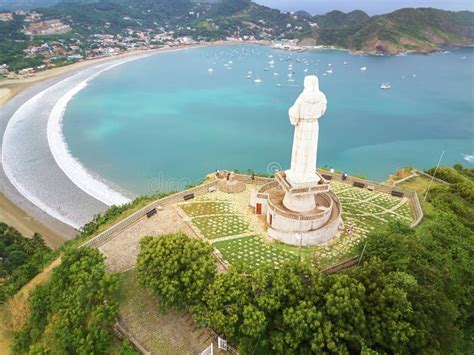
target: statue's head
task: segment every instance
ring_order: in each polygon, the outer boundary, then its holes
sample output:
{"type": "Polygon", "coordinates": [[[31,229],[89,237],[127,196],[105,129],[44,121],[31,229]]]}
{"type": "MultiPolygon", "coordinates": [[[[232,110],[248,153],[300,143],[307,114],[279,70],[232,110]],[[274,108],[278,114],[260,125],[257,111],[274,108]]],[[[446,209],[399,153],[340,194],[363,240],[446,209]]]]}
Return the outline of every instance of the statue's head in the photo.
{"type": "Polygon", "coordinates": [[[315,75],[309,75],[311,76],[306,76],[304,82],[304,89],[305,91],[318,92],[319,90],[319,80],[317,76],[315,75]]]}

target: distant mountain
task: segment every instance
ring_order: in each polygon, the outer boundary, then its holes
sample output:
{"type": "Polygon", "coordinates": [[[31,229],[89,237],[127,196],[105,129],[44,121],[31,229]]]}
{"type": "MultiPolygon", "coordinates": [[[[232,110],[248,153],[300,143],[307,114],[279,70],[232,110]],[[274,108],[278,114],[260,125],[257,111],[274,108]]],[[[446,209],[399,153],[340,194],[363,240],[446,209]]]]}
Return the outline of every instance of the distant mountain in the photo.
{"type": "Polygon", "coordinates": [[[305,11],[301,10],[299,11],[297,11],[294,13],[295,15],[307,18],[311,18],[312,16],[311,14],[305,11]]]}
{"type": "Polygon", "coordinates": [[[469,11],[455,12],[426,8],[415,9],[407,8],[384,15],[370,17],[361,11],[356,11],[346,14],[337,11],[312,18],[318,23],[319,28],[310,31],[301,37],[305,43],[310,43],[318,45],[330,45],[373,54],[393,54],[406,51],[427,52],[432,52],[444,47],[463,45],[474,43],[474,13],[469,11]]]}
{"type": "Polygon", "coordinates": [[[324,15],[318,15],[313,18],[318,24],[320,28],[330,29],[345,28],[351,28],[361,26],[369,20],[370,16],[364,12],[360,10],[356,10],[348,13],[344,13],[340,11],[333,11],[328,13],[324,15]]]}

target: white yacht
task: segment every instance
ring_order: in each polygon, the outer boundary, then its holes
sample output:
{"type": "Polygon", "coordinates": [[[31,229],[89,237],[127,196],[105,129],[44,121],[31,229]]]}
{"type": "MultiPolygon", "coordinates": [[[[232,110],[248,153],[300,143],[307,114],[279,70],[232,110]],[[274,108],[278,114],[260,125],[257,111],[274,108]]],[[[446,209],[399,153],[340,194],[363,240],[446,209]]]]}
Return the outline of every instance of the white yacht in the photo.
{"type": "Polygon", "coordinates": [[[391,84],[389,82],[386,82],[382,83],[380,87],[382,90],[386,90],[391,89],[391,84]]]}
{"type": "Polygon", "coordinates": [[[366,71],[367,69],[367,67],[363,66],[365,67],[361,67],[360,70],[362,71],[366,71]]]}

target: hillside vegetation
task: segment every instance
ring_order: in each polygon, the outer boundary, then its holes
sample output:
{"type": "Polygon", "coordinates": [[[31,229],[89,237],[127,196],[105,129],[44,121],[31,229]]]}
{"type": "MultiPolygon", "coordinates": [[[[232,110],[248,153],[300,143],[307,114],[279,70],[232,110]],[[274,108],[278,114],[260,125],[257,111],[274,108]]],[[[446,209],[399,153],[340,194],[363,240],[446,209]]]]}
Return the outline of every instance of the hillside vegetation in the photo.
{"type": "Polygon", "coordinates": [[[458,12],[451,12],[428,8],[415,9],[407,8],[384,15],[370,17],[361,11],[356,11],[346,14],[337,11],[329,13],[323,16],[316,16],[315,19],[319,25],[319,29],[310,31],[302,36],[303,39],[314,39],[315,44],[341,47],[356,51],[375,54],[392,54],[409,51],[429,53],[447,47],[470,44],[474,43],[474,13],[468,11],[458,12]]]}
{"type": "MultiPolygon", "coordinates": [[[[175,36],[188,36],[198,39],[210,40],[223,39],[232,35],[251,36],[257,39],[301,39],[303,44],[330,46],[348,49],[352,51],[376,54],[393,54],[409,51],[428,53],[447,47],[474,44],[474,13],[467,11],[455,12],[426,8],[405,8],[385,15],[371,16],[359,10],[346,13],[336,10],[323,15],[312,16],[303,11],[291,14],[257,4],[249,0],[194,1],[190,0],[64,0],[52,6],[39,9],[44,13],[46,18],[59,18],[69,24],[78,34],[87,35],[98,33],[118,34],[127,29],[154,31],[165,27],[173,30],[175,36]]],[[[26,3],[42,6],[50,5],[58,1],[25,0],[26,3]]],[[[2,4],[6,0],[0,0],[0,9],[2,4]]]]}

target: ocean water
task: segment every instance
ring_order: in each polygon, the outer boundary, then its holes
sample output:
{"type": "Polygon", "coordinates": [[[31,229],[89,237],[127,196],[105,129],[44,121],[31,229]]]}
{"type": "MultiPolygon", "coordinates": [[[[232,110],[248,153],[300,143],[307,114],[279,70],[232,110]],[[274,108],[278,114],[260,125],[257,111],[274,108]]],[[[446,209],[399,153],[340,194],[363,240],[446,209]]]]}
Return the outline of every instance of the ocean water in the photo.
{"type": "Polygon", "coordinates": [[[320,80],[320,87],[328,99],[328,111],[320,121],[318,164],[381,181],[401,167],[412,166],[427,168],[435,165],[444,149],[443,164],[462,163],[471,167],[474,147],[474,48],[466,48],[435,55],[410,55],[395,57],[353,56],[345,52],[325,50],[302,53],[290,53],[254,45],[210,47],[158,54],[115,67],[96,77],[70,101],[63,118],[63,133],[72,155],[90,170],[136,194],[145,194],[180,188],[197,181],[216,169],[232,169],[271,172],[274,168],[285,169],[289,166],[293,133],[287,111],[301,91],[304,75],[317,74],[320,80]],[[292,62],[295,82],[288,82],[288,66],[292,62]],[[393,88],[385,91],[380,89],[381,82],[390,82],[393,88]],[[275,63],[273,69],[268,62],[273,59],[275,63]],[[252,80],[245,79],[252,70],[252,80]],[[258,78],[262,80],[260,85],[253,81],[258,78]]]}

